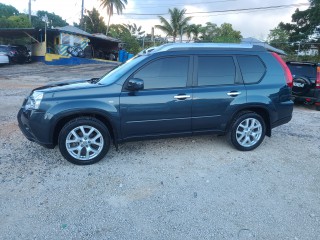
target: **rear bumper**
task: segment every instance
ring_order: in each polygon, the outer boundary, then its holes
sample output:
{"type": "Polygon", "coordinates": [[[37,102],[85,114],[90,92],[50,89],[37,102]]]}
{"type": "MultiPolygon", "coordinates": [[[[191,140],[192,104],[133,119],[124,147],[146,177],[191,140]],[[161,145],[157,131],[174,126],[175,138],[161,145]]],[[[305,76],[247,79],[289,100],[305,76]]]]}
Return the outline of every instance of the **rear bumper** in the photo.
{"type": "Polygon", "coordinates": [[[316,89],[311,92],[313,93],[309,95],[311,96],[305,96],[293,95],[293,97],[295,101],[307,102],[311,104],[316,103],[320,103],[320,89],[316,89]]]}
{"type": "Polygon", "coordinates": [[[272,123],[271,128],[274,128],[287,123],[291,121],[292,117],[292,115],[291,115],[289,116],[288,116],[284,118],[282,118],[278,120],[277,121],[272,123]]]}

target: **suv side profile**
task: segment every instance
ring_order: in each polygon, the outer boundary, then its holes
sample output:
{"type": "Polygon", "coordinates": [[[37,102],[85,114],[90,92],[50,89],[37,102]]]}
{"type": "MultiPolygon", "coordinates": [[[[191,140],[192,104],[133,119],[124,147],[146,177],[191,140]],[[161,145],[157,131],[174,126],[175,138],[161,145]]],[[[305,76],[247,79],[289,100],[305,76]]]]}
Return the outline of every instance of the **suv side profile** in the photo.
{"type": "Polygon", "coordinates": [[[187,44],[166,44],[136,56],[99,79],[59,83],[35,89],[24,102],[18,114],[18,121],[21,130],[28,139],[49,148],[58,145],[61,153],[68,161],[80,165],[91,164],[99,161],[106,155],[112,141],[117,148],[120,142],[133,140],[174,136],[183,136],[195,134],[224,134],[235,148],[242,151],[252,150],[259,146],[266,135],[270,137],[272,129],[291,120],[293,108],[291,98],[292,76],[286,65],[278,55],[268,52],[264,47],[245,44],[218,44],[191,43],[187,44]]]}
{"type": "Polygon", "coordinates": [[[320,111],[320,64],[312,62],[299,62],[291,61],[287,63],[287,67],[288,66],[293,76],[293,83],[292,94],[296,102],[304,102],[307,104],[313,104],[316,106],[316,110],[320,111]]]}

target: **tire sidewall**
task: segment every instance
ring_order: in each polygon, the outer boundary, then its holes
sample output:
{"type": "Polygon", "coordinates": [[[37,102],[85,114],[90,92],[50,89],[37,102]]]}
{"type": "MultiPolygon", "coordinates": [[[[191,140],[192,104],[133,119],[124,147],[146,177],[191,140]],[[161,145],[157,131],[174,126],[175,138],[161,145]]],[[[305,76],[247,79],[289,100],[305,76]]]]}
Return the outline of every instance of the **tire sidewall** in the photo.
{"type": "Polygon", "coordinates": [[[60,132],[58,140],[59,149],[63,157],[70,162],[74,164],[81,165],[87,165],[95,163],[101,160],[107,153],[109,151],[110,145],[111,140],[109,132],[107,128],[103,123],[96,119],[92,118],[79,118],[72,120],[65,125],[60,132]],[[89,160],[79,160],[70,155],[67,149],[66,148],[66,139],[69,133],[75,128],[83,125],[90,126],[94,127],[95,128],[100,132],[103,137],[104,143],[104,145],[100,153],[95,157],[89,160]]]}
{"type": "Polygon", "coordinates": [[[244,113],[244,114],[237,117],[236,117],[231,126],[231,128],[229,132],[229,140],[234,147],[239,150],[244,151],[248,151],[252,150],[256,148],[261,144],[264,139],[266,131],[266,126],[265,122],[262,117],[258,114],[254,113],[244,113]],[[249,147],[245,147],[239,144],[236,137],[236,132],[238,127],[241,122],[249,118],[253,118],[259,121],[262,127],[262,131],[261,136],[257,143],[253,144],[255,145],[249,147]]]}

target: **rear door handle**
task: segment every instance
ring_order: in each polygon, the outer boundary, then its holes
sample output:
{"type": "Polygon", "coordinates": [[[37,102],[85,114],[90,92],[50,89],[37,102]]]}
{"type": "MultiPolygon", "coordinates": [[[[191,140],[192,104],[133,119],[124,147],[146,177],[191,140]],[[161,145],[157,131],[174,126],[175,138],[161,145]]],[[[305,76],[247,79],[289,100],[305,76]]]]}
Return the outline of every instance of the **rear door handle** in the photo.
{"type": "Polygon", "coordinates": [[[178,95],[174,96],[174,99],[183,100],[187,98],[189,98],[192,96],[188,95],[184,95],[186,94],[182,95],[178,95]]]}
{"type": "Polygon", "coordinates": [[[232,92],[228,92],[227,95],[233,97],[235,97],[241,94],[241,92],[237,91],[230,91],[232,92]]]}

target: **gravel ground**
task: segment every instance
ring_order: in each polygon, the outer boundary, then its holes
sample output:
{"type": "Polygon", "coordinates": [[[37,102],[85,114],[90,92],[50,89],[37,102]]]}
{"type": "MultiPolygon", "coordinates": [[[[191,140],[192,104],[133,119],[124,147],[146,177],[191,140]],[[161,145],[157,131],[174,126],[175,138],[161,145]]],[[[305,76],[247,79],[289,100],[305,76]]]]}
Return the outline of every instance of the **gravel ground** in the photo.
{"type": "Polygon", "coordinates": [[[292,121],[273,130],[273,136],[266,139],[259,148],[251,152],[239,152],[227,144],[225,137],[205,136],[134,142],[121,144],[118,153],[113,146],[105,158],[97,164],[87,166],[76,166],[64,160],[57,149],[49,150],[27,140],[18,129],[16,115],[23,100],[33,87],[52,81],[88,77],[98,77],[111,68],[107,65],[49,66],[39,63],[27,65],[5,66],[0,68],[0,220],[0,239],[188,239],[291,239],[320,239],[320,113],[311,107],[299,106],[295,107],[292,121]]]}

